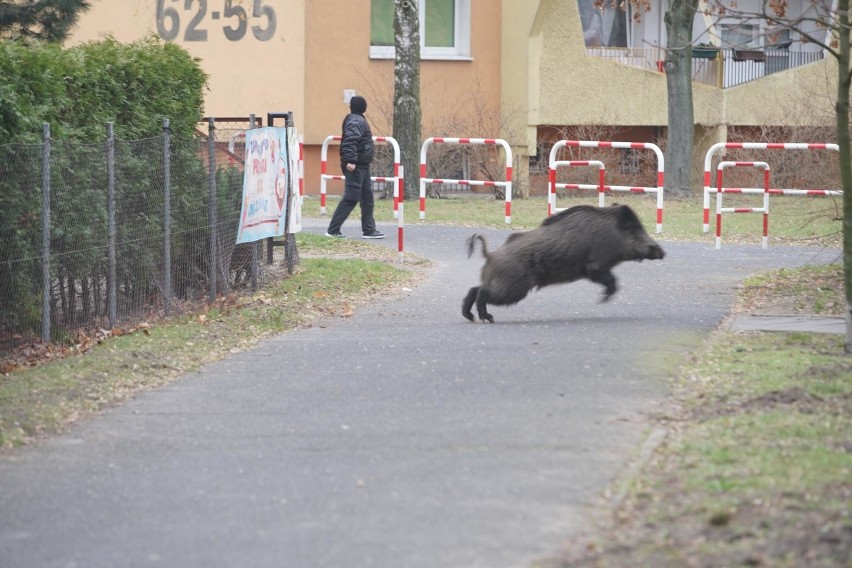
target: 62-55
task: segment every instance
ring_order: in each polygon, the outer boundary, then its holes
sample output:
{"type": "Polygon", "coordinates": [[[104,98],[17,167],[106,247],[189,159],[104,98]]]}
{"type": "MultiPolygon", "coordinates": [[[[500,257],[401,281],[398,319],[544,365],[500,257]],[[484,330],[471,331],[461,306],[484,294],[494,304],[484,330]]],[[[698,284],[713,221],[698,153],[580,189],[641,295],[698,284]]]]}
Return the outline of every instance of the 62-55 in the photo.
{"type": "MultiPolygon", "coordinates": [[[[208,14],[208,0],[157,0],[156,11],[156,21],[158,33],[163,40],[170,41],[176,39],[180,31],[180,15],[177,9],[169,5],[175,2],[182,3],[184,11],[189,11],[191,18],[183,33],[183,40],[189,42],[208,41],[207,29],[199,26],[208,14]]],[[[249,16],[247,9],[241,5],[241,0],[237,0],[237,5],[234,5],[234,0],[223,0],[223,11],[211,11],[209,17],[213,20],[230,20],[230,24],[221,28],[229,41],[241,41],[247,32],[249,16]]],[[[251,18],[266,20],[263,25],[252,25],[251,29],[255,38],[260,41],[268,41],[274,36],[277,22],[276,14],[274,8],[263,4],[263,0],[251,0],[251,18]]]]}

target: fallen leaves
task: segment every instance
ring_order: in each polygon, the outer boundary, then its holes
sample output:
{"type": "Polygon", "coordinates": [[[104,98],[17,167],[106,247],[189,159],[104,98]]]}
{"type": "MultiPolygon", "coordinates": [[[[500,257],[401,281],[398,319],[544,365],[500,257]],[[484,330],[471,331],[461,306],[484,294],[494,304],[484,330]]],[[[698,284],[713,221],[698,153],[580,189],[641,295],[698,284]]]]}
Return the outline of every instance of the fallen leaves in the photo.
{"type": "Polygon", "coordinates": [[[99,328],[93,332],[91,331],[78,330],[69,346],[52,343],[47,343],[35,339],[10,353],[0,361],[0,373],[7,375],[17,370],[33,367],[54,360],[89,352],[95,347],[109,339],[133,334],[140,332],[147,336],[150,335],[151,324],[147,322],[141,322],[133,326],[125,328],[119,327],[109,329],[99,328]]]}

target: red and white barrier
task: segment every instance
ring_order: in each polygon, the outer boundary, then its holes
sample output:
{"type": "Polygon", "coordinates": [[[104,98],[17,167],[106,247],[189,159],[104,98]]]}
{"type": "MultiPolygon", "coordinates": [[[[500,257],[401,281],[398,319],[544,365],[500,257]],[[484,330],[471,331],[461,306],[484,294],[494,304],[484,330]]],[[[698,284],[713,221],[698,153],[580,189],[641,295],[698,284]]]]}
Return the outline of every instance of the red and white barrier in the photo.
{"type": "Polygon", "coordinates": [[[767,162],[743,162],[723,161],[717,167],[716,210],[716,228],[715,249],[721,249],[722,219],[722,213],[763,213],[763,225],[762,248],[768,248],[769,194],[769,183],[770,169],[767,162]],[[763,207],[751,208],[744,207],[726,208],[722,206],[722,198],[725,193],[758,193],[751,188],[723,188],[723,171],[729,167],[752,167],[764,169],[763,207]]]}
{"type": "MultiPolygon", "coordinates": [[[[371,176],[371,181],[384,182],[388,182],[393,183],[394,207],[394,217],[398,216],[398,204],[400,193],[400,184],[401,176],[400,169],[401,157],[399,145],[394,138],[385,136],[373,136],[372,138],[375,143],[380,142],[390,144],[393,148],[394,154],[393,177],[389,177],[371,176]]],[[[320,197],[320,214],[325,216],[326,212],[327,180],[345,180],[344,175],[332,175],[327,172],[327,162],[328,146],[332,141],[339,142],[342,137],[338,135],[333,135],[326,138],[323,143],[321,151],[321,174],[320,197]]]]}
{"type": "Polygon", "coordinates": [[[599,195],[599,205],[604,205],[603,196],[605,191],[617,191],[637,193],[656,193],[656,233],[661,233],[663,224],[664,186],[664,157],[660,148],[652,143],[630,142],[561,140],[555,143],[551,150],[549,158],[549,186],[548,214],[556,213],[556,187],[563,187],[571,189],[598,189],[599,195]],[[564,147],[602,148],[645,149],[653,151],[657,158],[657,187],[639,187],[604,185],[595,186],[586,184],[556,184],[556,166],[565,165],[565,161],[556,160],[559,150],[564,147]]]}
{"type": "Polygon", "coordinates": [[[396,213],[397,213],[397,226],[398,248],[398,258],[401,263],[404,259],[404,186],[404,166],[399,166],[399,189],[396,213]]]}
{"type": "Polygon", "coordinates": [[[433,137],[425,140],[421,148],[420,159],[420,186],[419,190],[420,202],[420,220],[425,218],[426,184],[454,184],[472,186],[490,186],[504,187],[505,199],[505,220],[506,224],[511,224],[512,174],[512,151],[506,140],[498,139],[466,138],[437,138],[433,137]],[[426,161],[427,149],[431,144],[442,144],[499,145],[503,147],[506,158],[505,181],[462,180],[431,178],[426,178],[426,161]]]}
{"type": "MultiPolygon", "coordinates": [[[[710,212],[710,194],[716,192],[716,188],[710,186],[711,180],[711,169],[713,156],[719,151],[723,149],[781,150],[828,150],[839,151],[838,145],[830,143],[824,144],[798,143],[735,143],[721,142],[713,145],[707,152],[705,156],[704,173],[703,208],[703,232],[709,232],[710,212]]],[[[815,189],[774,189],[770,188],[765,193],[772,195],[809,195],[816,196],[843,195],[842,191],[815,189]]],[[[753,188],[741,188],[738,193],[764,193],[764,190],[753,188]]],[[[734,193],[733,189],[729,188],[725,192],[734,193]]]]}
{"type": "Polygon", "coordinates": [[[298,160],[299,190],[299,195],[303,204],[304,201],[304,139],[303,135],[298,135],[299,156],[298,160]]]}
{"type": "Polygon", "coordinates": [[[599,161],[561,161],[557,160],[551,162],[549,171],[550,191],[548,202],[548,216],[564,210],[555,206],[555,189],[571,189],[578,190],[582,189],[597,190],[599,198],[598,203],[599,207],[605,206],[605,165],[599,161]],[[568,167],[589,166],[599,168],[599,182],[597,186],[590,184],[582,184],[556,183],[555,179],[556,168],[564,166],[568,167]]]}

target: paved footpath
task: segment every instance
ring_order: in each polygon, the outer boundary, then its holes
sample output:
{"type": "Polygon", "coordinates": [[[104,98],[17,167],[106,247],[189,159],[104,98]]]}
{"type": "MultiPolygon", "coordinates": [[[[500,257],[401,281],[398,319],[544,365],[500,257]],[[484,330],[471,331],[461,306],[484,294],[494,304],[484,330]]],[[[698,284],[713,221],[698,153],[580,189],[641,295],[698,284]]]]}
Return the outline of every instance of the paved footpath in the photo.
{"type": "MultiPolygon", "coordinates": [[[[600,287],[585,282],[543,289],[512,308],[494,307],[495,325],[469,323],[460,316],[460,299],[477,280],[482,258],[466,259],[463,244],[471,228],[414,225],[406,229],[407,250],[433,260],[431,278],[348,317],[285,334],[76,426],[67,434],[0,456],[0,564],[3,568],[238,567],[516,568],[556,552],[567,537],[585,526],[590,507],[623,468],[647,434],[648,414],[660,409],[672,371],[725,316],[740,278],[759,269],[837,260],[838,251],[728,246],[717,252],[705,244],[661,242],[669,255],[663,261],[624,264],[615,270],[623,289],[607,304],[599,304],[600,287]]],[[[502,241],[507,231],[486,230],[492,247],[502,241]]],[[[324,232],[326,220],[306,221],[307,231],[324,232]]],[[[358,221],[349,221],[343,231],[353,233],[358,221]]]]}

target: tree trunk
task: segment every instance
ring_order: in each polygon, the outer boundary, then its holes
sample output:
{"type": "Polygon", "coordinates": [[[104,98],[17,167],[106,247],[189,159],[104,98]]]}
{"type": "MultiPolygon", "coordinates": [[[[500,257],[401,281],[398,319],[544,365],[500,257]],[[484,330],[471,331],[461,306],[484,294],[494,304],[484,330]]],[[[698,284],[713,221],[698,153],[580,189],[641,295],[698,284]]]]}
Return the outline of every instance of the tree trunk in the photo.
{"type": "Polygon", "coordinates": [[[420,70],[419,6],[416,0],[395,0],[394,21],[395,45],[394,92],[393,136],[400,146],[402,164],[404,168],[405,194],[406,199],[419,197],[419,164],[421,137],[420,70]]]}
{"type": "Polygon", "coordinates": [[[840,173],[843,195],[843,252],[846,307],[845,315],[846,323],[845,350],[846,354],[852,354],[852,150],[850,146],[849,120],[850,72],[850,29],[849,0],[838,0],[837,12],[838,24],[836,31],[839,44],[838,69],[838,86],[836,106],[836,118],[840,173]]]}
{"type": "Polygon", "coordinates": [[[694,130],[694,116],[692,94],[692,66],[691,49],[692,29],[696,6],[691,0],[670,0],[669,9],[664,16],[667,33],[667,45],[665,67],[668,97],[668,126],[665,159],[665,169],[664,190],[666,195],[683,196],[691,194],[691,170],[694,130]]]}

